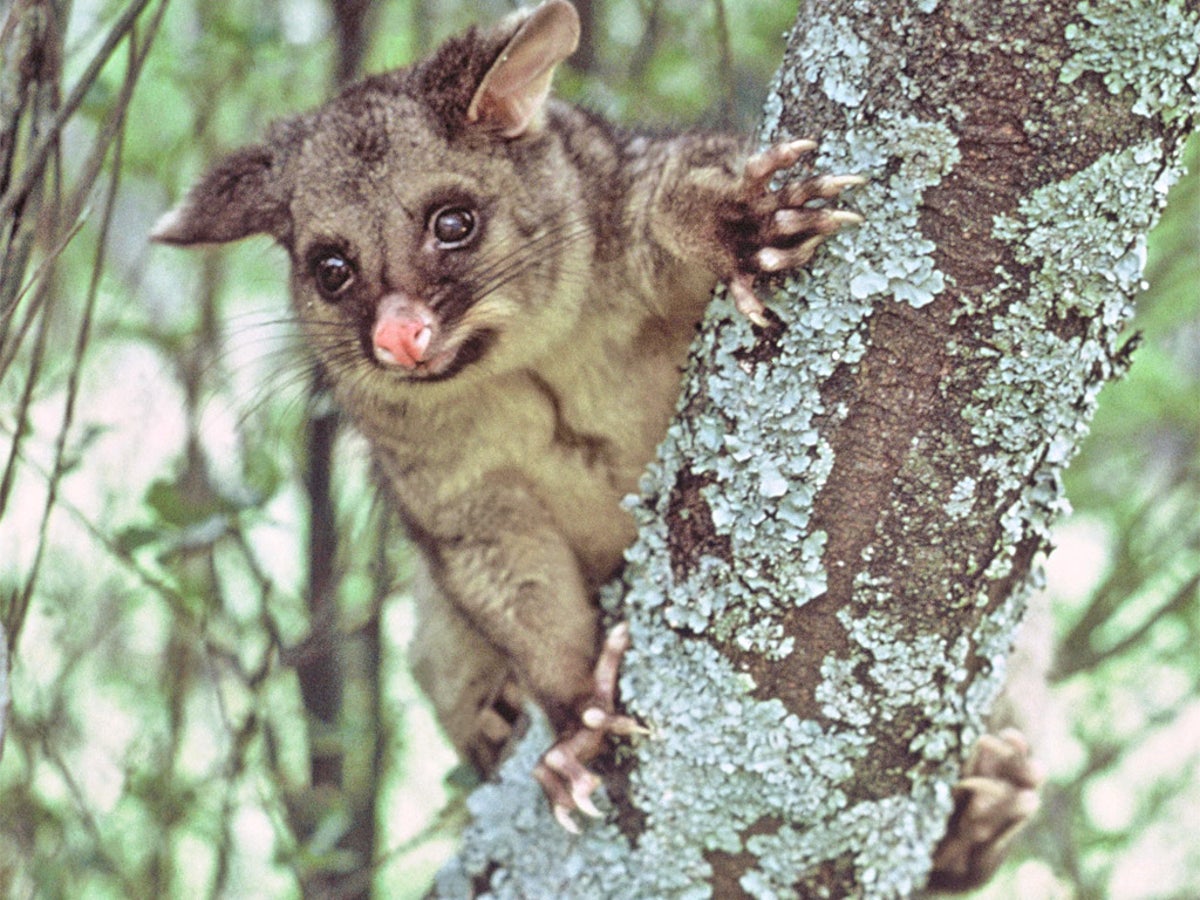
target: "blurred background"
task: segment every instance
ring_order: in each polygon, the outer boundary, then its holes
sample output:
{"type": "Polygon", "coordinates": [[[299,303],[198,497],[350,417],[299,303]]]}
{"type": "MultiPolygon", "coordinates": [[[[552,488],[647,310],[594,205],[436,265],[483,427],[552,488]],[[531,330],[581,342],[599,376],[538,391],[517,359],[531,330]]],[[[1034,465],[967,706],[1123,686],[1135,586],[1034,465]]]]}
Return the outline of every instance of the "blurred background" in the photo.
{"type": "MultiPolygon", "coordinates": [[[[9,635],[12,701],[0,766],[0,895],[16,897],[298,897],[303,889],[353,897],[374,885],[384,897],[421,897],[454,843],[471,779],[442,742],[408,676],[404,651],[411,629],[403,544],[377,503],[361,444],[339,428],[287,321],[285,256],[264,238],[191,254],[147,245],[149,229],[217,154],[258,138],[271,120],[315,106],[354,74],[406,63],[461,26],[502,16],[511,3],[444,0],[171,0],[11,0],[0,12],[0,619],[9,635]]],[[[1200,898],[1200,582],[1200,180],[1179,182],[1153,241],[1135,328],[1145,335],[1130,376],[1106,389],[1092,431],[1067,478],[1074,515],[1060,525],[1047,577],[1054,645],[1042,756],[1052,774],[1042,813],[986,896],[994,898],[1200,898]]],[[[625,122],[753,129],[796,7],[780,0],[622,0],[576,3],[585,17],[584,43],[559,86],[562,93],[625,122]]]]}

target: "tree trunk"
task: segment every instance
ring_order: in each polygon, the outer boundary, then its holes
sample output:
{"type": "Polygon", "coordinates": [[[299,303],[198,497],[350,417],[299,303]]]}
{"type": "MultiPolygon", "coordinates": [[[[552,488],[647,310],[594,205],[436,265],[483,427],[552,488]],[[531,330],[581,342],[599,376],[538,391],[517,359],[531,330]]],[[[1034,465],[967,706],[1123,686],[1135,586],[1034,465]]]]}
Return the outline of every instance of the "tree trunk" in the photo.
{"type": "Polygon", "coordinates": [[[901,897],[921,888],[951,807],[950,788],[1003,683],[1006,657],[1054,520],[1065,507],[1059,476],[1084,432],[1101,386],[1129,362],[1118,336],[1140,282],[1144,240],[1175,176],[1180,147],[1197,111],[1198,2],[921,0],[862,3],[824,0],[801,10],[767,114],[763,137],[810,136],[822,140],[819,169],[867,174],[872,181],[853,200],[868,222],[832,240],[806,274],[782,287],[771,302],[784,324],[757,334],[718,301],[698,343],[681,407],[637,510],[642,528],[622,586],[607,598],[614,614],[631,622],[634,645],[623,664],[622,693],[627,709],[653,730],[605,772],[612,812],[576,839],[555,826],[529,773],[549,734],[535,727],[494,783],[475,792],[464,850],[438,881],[439,896],[616,898],[830,896],[901,897]]]}

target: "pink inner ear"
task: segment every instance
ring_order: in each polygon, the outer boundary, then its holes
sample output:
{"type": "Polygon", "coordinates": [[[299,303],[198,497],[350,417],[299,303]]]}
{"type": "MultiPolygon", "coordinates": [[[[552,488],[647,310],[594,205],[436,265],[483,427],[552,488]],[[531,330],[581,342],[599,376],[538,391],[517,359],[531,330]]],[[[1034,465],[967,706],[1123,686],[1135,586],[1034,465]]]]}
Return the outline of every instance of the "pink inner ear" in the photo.
{"type": "Polygon", "coordinates": [[[579,36],[579,19],[574,7],[568,3],[551,1],[537,8],[521,26],[481,81],[467,112],[467,122],[479,122],[497,128],[506,137],[517,137],[526,131],[545,102],[557,65],[577,48],[579,36]]]}

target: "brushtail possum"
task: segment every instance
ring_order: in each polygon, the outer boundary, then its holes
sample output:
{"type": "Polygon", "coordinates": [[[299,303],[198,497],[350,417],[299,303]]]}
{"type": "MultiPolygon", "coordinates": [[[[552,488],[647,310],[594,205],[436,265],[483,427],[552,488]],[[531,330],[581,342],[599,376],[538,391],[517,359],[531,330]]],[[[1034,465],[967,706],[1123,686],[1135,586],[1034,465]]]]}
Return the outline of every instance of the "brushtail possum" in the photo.
{"type": "Polygon", "coordinates": [[[590,797],[598,782],[587,767],[609,735],[637,728],[613,703],[617,668],[628,638],[623,627],[602,635],[595,592],[618,572],[635,526],[620,500],[633,491],[672,417],[688,347],[715,285],[724,281],[737,308],[758,324],[766,321],[752,285],[758,274],[798,268],[822,240],[858,218],[833,203],[858,177],[809,175],[775,190],[768,183],[814,149],[812,141],[789,141],[750,155],[742,138],[695,134],[651,137],[626,131],[549,95],[553,72],[576,47],[580,22],[570,2],[550,0],[500,23],[450,40],[424,62],[356,83],[316,110],[273,126],[264,142],[238,150],[219,162],[157,226],[153,238],[176,246],[229,241],[264,232],[289,253],[294,311],[344,413],[365,438],[421,560],[415,669],[455,747],[485,772],[494,767],[525,697],[542,707],[558,737],[536,772],[561,823],[574,829],[571,812],[596,813],[590,797]]]}

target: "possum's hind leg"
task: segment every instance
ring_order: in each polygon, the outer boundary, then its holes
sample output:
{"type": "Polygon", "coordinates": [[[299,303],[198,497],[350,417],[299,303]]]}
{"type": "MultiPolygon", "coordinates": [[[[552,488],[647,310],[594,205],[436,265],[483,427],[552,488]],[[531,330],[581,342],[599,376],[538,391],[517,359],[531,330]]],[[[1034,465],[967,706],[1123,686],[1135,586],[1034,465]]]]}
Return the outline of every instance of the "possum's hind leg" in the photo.
{"type": "Polygon", "coordinates": [[[1028,744],[1020,732],[1014,729],[1006,729],[997,735],[984,735],[976,745],[961,779],[953,788],[956,805],[946,834],[935,853],[929,887],[936,890],[966,891],[985,883],[1003,860],[1010,842],[1037,810],[1040,802],[1039,789],[1044,777],[1039,767],[1031,758],[1028,744]]]}
{"type": "Polygon", "coordinates": [[[523,725],[525,696],[507,659],[471,625],[428,579],[419,576],[415,585],[417,625],[410,651],[413,673],[420,687],[430,699],[439,723],[461,756],[485,776],[494,770],[514,733],[523,725]]]}

